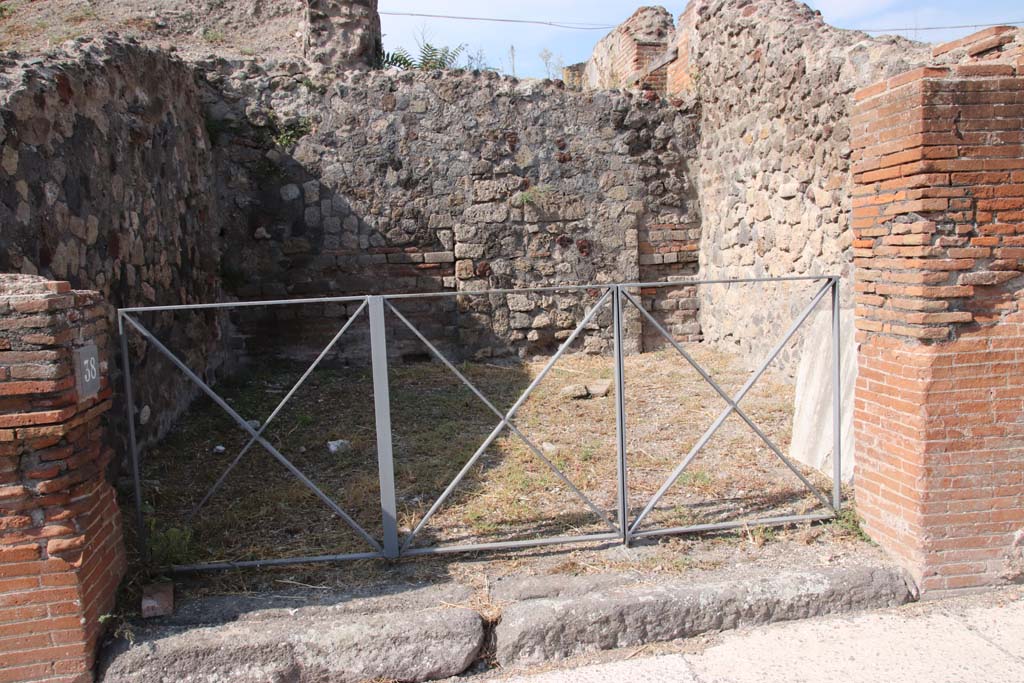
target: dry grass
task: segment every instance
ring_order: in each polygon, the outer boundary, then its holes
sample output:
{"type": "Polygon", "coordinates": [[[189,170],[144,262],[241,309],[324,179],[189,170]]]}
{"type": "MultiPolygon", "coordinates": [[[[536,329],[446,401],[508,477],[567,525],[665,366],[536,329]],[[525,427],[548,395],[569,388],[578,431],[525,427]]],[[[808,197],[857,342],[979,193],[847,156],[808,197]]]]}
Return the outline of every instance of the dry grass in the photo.
{"type": "MultiPolygon", "coordinates": [[[[164,442],[146,452],[143,478],[156,558],[167,564],[362,552],[370,547],[279,463],[258,447],[248,452],[207,506],[192,520],[190,512],[248,439],[219,408],[205,400],[197,402],[164,442]]],[[[319,368],[266,431],[266,437],[373,536],[379,539],[381,528],[371,377],[365,368],[319,368]],[[350,449],[331,455],[326,442],[340,438],[351,442],[350,449]]],[[[481,457],[449,500],[418,535],[414,547],[523,539],[604,531],[608,528],[521,440],[505,431],[481,457]]],[[[433,362],[392,366],[390,381],[399,526],[404,538],[498,423],[498,418],[445,368],[433,362]]],[[[814,510],[818,502],[736,416],[727,420],[646,520],[644,528],[759,518],[814,510]]],[[[672,350],[626,359],[630,508],[635,516],[723,408],[725,402],[672,350]]],[[[578,354],[564,357],[519,411],[515,423],[575,485],[612,519],[616,500],[615,418],[613,397],[570,400],[560,394],[565,386],[613,376],[610,358],[578,354]]],[[[284,363],[247,371],[217,388],[245,418],[265,419],[306,366],[284,363]]],[[[767,374],[740,405],[784,451],[788,447],[793,389],[767,374]]],[[[540,362],[518,365],[464,364],[459,368],[504,413],[543,366],[540,362]]],[[[691,352],[728,393],[734,392],[749,376],[726,356],[695,344],[691,352]]],[[[681,570],[695,566],[692,558],[655,557],[630,568],[681,570]]],[[[346,572],[372,578],[386,571],[377,561],[346,564],[346,572]]],[[[286,580],[320,587],[324,577],[313,567],[286,580]]],[[[731,539],[763,545],[765,531],[732,534],[731,539]]],[[[511,566],[529,564],[530,552],[501,556],[511,566]]],[[[232,588],[246,590],[252,577],[237,573],[232,588]]],[[[806,472],[824,489],[826,482],[814,472],[806,472]]],[[[434,568],[450,574],[453,567],[437,563],[434,568]]],[[[603,569],[622,568],[601,560],[603,569]]]]}

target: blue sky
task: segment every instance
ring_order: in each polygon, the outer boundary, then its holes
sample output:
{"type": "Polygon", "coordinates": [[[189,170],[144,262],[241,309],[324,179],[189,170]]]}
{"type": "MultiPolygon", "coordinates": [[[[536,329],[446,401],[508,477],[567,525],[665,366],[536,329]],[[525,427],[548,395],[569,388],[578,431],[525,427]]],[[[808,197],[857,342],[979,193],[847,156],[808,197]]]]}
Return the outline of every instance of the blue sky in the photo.
{"type": "MultiPolygon", "coordinates": [[[[470,53],[483,53],[489,65],[510,74],[514,60],[516,76],[524,77],[544,77],[547,69],[540,56],[543,51],[550,51],[553,70],[557,73],[557,60],[569,64],[586,60],[595,44],[608,30],[569,30],[546,26],[492,23],[386,16],[382,17],[385,48],[389,51],[400,45],[415,53],[418,38],[423,34],[434,44],[452,46],[465,43],[470,53]]],[[[914,39],[930,42],[941,42],[965,35],[977,29],[957,29],[937,31],[912,30],[920,27],[1024,21],[1024,4],[1019,0],[945,0],[934,2],[911,0],[812,0],[807,4],[821,11],[828,22],[844,28],[911,28],[900,33],[914,39]]],[[[627,18],[642,3],[634,0],[518,0],[514,3],[489,3],[467,0],[380,0],[380,11],[479,16],[615,25],[627,18]]],[[[677,17],[687,5],[684,0],[661,3],[677,17]]]]}

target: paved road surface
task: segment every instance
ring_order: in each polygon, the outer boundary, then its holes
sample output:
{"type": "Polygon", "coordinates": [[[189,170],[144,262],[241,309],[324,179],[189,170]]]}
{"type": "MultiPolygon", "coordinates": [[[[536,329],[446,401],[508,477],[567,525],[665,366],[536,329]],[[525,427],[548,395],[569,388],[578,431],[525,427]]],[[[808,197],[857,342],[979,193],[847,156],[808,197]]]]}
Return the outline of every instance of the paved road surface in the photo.
{"type": "Polygon", "coordinates": [[[1024,683],[1024,599],[1017,590],[946,602],[923,603],[896,610],[778,624],[722,634],[701,653],[638,657],[526,676],[500,677],[511,683],[797,683],[1024,683]]]}

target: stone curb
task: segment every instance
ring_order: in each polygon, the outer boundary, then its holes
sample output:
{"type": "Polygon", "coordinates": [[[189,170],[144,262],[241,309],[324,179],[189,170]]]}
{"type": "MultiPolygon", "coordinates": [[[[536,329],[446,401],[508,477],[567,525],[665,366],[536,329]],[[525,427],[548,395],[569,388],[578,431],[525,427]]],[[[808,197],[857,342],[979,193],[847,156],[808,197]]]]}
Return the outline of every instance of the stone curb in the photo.
{"type": "Polygon", "coordinates": [[[749,581],[694,584],[676,580],[658,584],[606,585],[592,592],[558,589],[558,597],[528,599],[507,606],[495,631],[497,662],[503,666],[538,664],[596,651],[692,637],[705,632],[860,610],[899,606],[916,599],[915,586],[899,568],[852,567],[821,571],[793,572],[749,581]]]}
{"type": "MultiPolygon", "coordinates": [[[[369,680],[427,681],[453,676],[466,670],[477,659],[485,640],[484,621],[474,610],[446,606],[445,595],[453,590],[436,591],[433,607],[424,607],[425,597],[415,598],[402,609],[388,600],[373,599],[307,607],[273,607],[244,614],[233,614],[222,601],[213,601],[208,616],[213,620],[226,617],[229,622],[199,626],[196,611],[146,629],[133,645],[122,641],[107,654],[101,680],[109,683],[263,683],[267,681],[356,683],[369,680]],[[359,610],[359,605],[386,608],[371,615],[359,610]]],[[[461,594],[469,590],[457,586],[453,592],[461,594]]]]}
{"type": "Polygon", "coordinates": [[[506,606],[493,633],[478,612],[464,607],[474,594],[469,587],[453,584],[379,595],[347,594],[209,598],[182,607],[174,617],[146,624],[132,646],[122,641],[106,653],[103,680],[107,683],[191,683],[287,681],[302,683],[327,680],[345,683],[369,680],[427,681],[461,674],[480,658],[488,638],[493,638],[497,662],[504,667],[536,664],[597,651],[690,637],[706,632],[845,612],[903,605],[916,599],[916,588],[901,570],[894,567],[863,566],[777,574],[738,581],[690,583],[676,579],[653,582],[625,574],[521,577],[497,582],[490,598],[506,606]]]}

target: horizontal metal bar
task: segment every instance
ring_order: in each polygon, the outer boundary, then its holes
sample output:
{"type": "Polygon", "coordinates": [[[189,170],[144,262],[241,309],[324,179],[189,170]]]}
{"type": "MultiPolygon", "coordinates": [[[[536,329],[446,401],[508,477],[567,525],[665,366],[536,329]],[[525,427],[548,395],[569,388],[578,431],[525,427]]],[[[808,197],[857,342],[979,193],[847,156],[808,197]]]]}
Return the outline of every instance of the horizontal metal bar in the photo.
{"type": "Polygon", "coordinates": [[[384,559],[383,554],[370,552],[333,555],[328,555],[260,560],[218,562],[187,565],[172,565],[168,570],[175,573],[184,573],[227,570],[245,568],[259,568],[263,567],[332,562],[353,560],[384,559]]]}
{"type": "Polygon", "coordinates": [[[820,275],[818,276],[795,276],[764,278],[733,278],[698,280],[678,280],[663,282],[638,282],[622,283],[617,286],[623,288],[659,288],[679,286],[719,284],[778,282],[819,281],[827,280],[831,281],[838,280],[840,276],[832,275],[820,275]]]}
{"type": "Polygon", "coordinates": [[[609,284],[590,284],[586,285],[566,285],[528,288],[514,288],[471,291],[430,292],[382,295],[387,301],[395,300],[429,298],[436,297],[481,296],[496,294],[510,294],[556,292],[574,292],[592,290],[607,290],[613,286],[609,284]]]}
{"type": "Polygon", "coordinates": [[[326,297],[291,299],[208,303],[202,304],[157,306],[147,307],[134,307],[122,308],[118,310],[119,315],[125,313],[135,313],[198,310],[253,307],[295,305],[325,303],[349,303],[367,300],[367,295],[355,295],[353,296],[326,297]]]}
{"type": "Polygon", "coordinates": [[[608,532],[596,534],[557,537],[517,541],[508,541],[450,546],[440,546],[410,549],[402,555],[406,556],[431,555],[509,549],[603,541],[616,541],[621,539],[619,532],[608,532]]]}
{"type": "MultiPolygon", "coordinates": [[[[468,291],[432,292],[388,294],[382,295],[386,300],[398,300],[442,297],[483,296],[498,294],[558,292],[576,292],[596,289],[607,290],[612,287],[631,288],[656,288],[720,284],[838,280],[840,276],[832,275],[798,276],[755,278],[736,278],[658,282],[599,283],[580,285],[565,285],[468,291]]],[[[347,303],[366,300],[368,295],[345,296],[207,303],[203,304],[138,307],[128,307],[119,309],[117,314],[198,310],[314,304],[323,303],[347,303]]]]}
{"type": "Polygon", "coordinates": [[[726,530],[747,527],[782,525],[807,521],[823,521],[833,519],[836,514],[830,512],[801,515],[782,516],[744,521],[714,523],[632,532],[632,538],[638,538],[726,530]]]}

